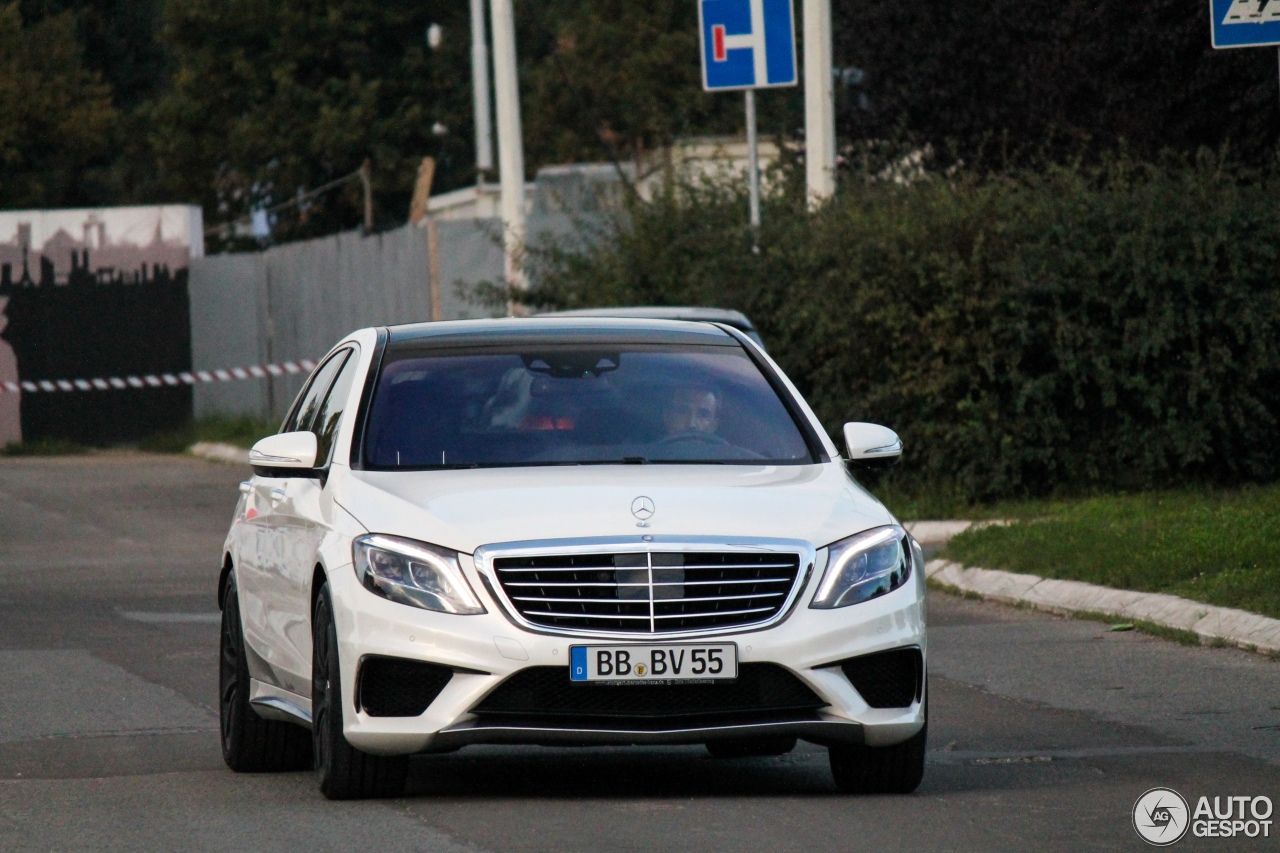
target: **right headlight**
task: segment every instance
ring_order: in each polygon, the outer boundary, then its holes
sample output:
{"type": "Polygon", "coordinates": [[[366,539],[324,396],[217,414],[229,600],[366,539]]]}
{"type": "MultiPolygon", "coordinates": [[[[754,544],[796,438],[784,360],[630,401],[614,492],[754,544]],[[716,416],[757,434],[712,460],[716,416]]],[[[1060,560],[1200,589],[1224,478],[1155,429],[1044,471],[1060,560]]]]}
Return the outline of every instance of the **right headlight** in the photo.
{"type": "Polygon", "coordinates": [[[902,586],[910,576],[913,558],[911,545],[905,531],[895,524],[866,531],[828,546],[827,566],[811,606],[820,609],[832,609],[864,602],[888,593],[902,586]]]}
{"type": "Polygon", "coordinates": [[[456,552],[414,540],[381,534],[360,536],[353,543],[353,555],[356,573],[366,589],[387,599],[433,611],[464,615],[484,613],[485,609],[475,595],[462,572],[456,552]]]}

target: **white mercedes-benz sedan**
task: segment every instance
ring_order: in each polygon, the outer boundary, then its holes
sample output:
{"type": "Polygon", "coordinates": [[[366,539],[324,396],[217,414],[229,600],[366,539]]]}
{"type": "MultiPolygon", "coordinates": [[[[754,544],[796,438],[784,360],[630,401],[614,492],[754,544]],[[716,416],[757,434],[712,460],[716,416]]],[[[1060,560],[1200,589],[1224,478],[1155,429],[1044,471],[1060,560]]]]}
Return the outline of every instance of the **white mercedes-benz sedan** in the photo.
{"type": "Polygon", "coordinates": [[[480,744],[590,745],[703,744],[717,758],[782,754],[800,739],[827,747],[836,784],[849,792],[911,792],[923,777],[927,714],[925,583],[920,546],[851,475],[849,467],[891,464],[902,452],[896,434],[876,424],[847,423],[843,458],[797,390],[759,346],[731,326],[679,321],[588,318],[531,318],[433,323],[361,330],[339,342],[310,377],[278,434],[258,442],[225,545],[219,584],[221,736],[225,761],[237,772],[316,768],[322,793],[331,798],[397,795],[405,786],[409,757],[480,744]]]}

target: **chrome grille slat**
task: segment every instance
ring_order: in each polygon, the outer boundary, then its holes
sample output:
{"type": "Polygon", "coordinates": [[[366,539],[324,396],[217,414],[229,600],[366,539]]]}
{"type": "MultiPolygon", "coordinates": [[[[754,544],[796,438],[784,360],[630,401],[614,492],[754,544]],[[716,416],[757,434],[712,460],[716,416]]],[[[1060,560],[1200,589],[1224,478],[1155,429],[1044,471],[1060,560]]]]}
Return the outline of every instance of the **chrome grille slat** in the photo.
{"type": "Polygon", "coordinates": [[[606,583],[573,583],[573,581],[554,580],[550,581],[538,580],[502,580],[503,587],[571,587],[575,589],[582,587],[607,587],[612,589],[616,587],[648,587],[649,584],[637,583],[619,583],[615,580],[610,580],[606,583]]]}
{"type": "MultiPolygon", "coordinates": [[[[647,603],[649,600],[594,598],[552,598],[544,597],[513,596],[512,601],[559,603],[563,602],[580,603],[613,603],[617,602],[628,603],[647,603]]],[[[782,596],[783,592],[717,597],[668,599],[655,599],[655,603],[662,604],[679,602],[684,603],[698,603],[712,601],[749,600],[782,596]]]]}
{"type": "Polygon", "coordinates": [[[558,618],[581,619],[589,619],[593,618],[635,620],[641,620],[648,623],[652,617],[648,615],[596,614],[578,614],[562,613],[550,611],[534,611],[525,615],[549,616],[558,618]]]}
{"type": "Polygon", "coordinates": [[[595,567],[581,566],[579,567],[550,567],[528,568],[498,568],[499,573],[555,572],[569,572],[602,571],[610,570],[614,567],[595,567]]]}
{"type": "MultiPolygon", "coordinates": [[[[609,570],[614,567],[588,566],[550,566],[546,567],[526,568],[503,567],[496,570],[500,573],[540,572],[549,571],[569,571],[573,572],[609,570]]],[[[761,564],[685,565],[678,568],[699,570],[706,569],[788,569],[792,568],[791,564],[779,563],[761,564]]],[[[660,566],[656,568],[667,568],[660,566]]]]}
{"type": "Polygon", "coordinates": [[[576,554],[496,554],[492,566],[496,579],[520,617],[535,626],[639,635],[653,635],[685,631],[732,628],[764,623],[779,615],[800,580],[800,554],[788,551],[761,553],[662,550],[610,552],[607,547],[600,552],[576,554]]]}
{"type": "Polygon", "coordinates": [[[684,565],[683,568],[688,569],[750,569],[777,568],[786,569],[791,568],[791,564],[714,564],[712,565],[684,565]]]}
{"type": "Polygon", "coordinates": [[[658,615],[653,618],[657,619],[696,618],[705,617],[750,614],[768,612],[772,612],[775,608],[768,607],[766,608],[756,608],[744,610],[716,612],[697,614],[682,614],[658,615]]]}
{"type": "MultiPolygon", "coordinates": [[[[626,586],[633,586],[646,587],[647,583],[620,583],[616,582],[600,583],[550,582],[526,581],[503,581],[503,585],[507,587],[520,587],[524,586],[543,587],[566,587],[570,588],[591,587],[599,587],[612,588],[626,586]]],[[[687,581],[681,582],[656,582],[652,585],[656,587],[671,586],[728,585],[744,584],[791,583],[791,578],[768,578],[736,580],[687,581]]]]}

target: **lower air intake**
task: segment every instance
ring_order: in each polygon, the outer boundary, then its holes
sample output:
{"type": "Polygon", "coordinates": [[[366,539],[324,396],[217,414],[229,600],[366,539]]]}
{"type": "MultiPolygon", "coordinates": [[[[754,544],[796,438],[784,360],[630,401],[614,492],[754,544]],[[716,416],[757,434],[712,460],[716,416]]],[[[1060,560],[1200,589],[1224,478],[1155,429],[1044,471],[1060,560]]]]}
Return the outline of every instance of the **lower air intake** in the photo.
{"type": "Polygon", "coordinates": [[[809,713],[828,704],[785,668],[769,663],[743,663],[736,681],[710,684],[634,684],[614,685],[570,682],[568,667],[530,667],[513,674],[475,707],[472,712],[493,722],[537,722],[548,725],[616,723],[631,728],[717,722],[746,722],[809,713]]]}
{"type": "Polygon", "coordinates": [[[873,708],[892,708],[907,707],[920,699],[923,685],[923,659],[919,649],[915,647],[892,650],[848,659],[837,664],[867,704],[873,708]]]}
{"type": "Polygon", "coordinates": [[[420,717],[452,678],[452,669],[441,665],[391,657],[367,656],[361,660],[357,681],[357,701],[363,711],[372,717],[420,717]]]}

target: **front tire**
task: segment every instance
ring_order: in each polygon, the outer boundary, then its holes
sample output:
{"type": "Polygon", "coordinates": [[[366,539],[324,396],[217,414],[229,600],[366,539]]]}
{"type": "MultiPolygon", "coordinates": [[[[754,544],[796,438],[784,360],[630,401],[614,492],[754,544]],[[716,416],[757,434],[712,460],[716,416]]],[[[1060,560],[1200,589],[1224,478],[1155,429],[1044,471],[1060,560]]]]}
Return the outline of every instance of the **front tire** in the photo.
{"type": "Polygon", "coordinates": [[[249,773],[304,770],[311,768],[311,747],[308,734],[303,727],[280,721],[265,720],[258,716],[249,703],[249,675],[246,651],[234,574],[228,574],[223,591],[224,601],[221,623],[219,682],[221,744],[224,761],[234,772],[249,773]]]}
{"type": "Polygon", "coordinates": [[[846,744],[834,745],[827,751],[831,760],[831,775],[836,777],[836,787],[848,794],[911,794],[924,778],[924,749],[929,739],[929,712],[928,689],[925,685],[924,714],[924,726],[912,738],[888,747],[866,747],[846,744]]]}
{"type": "Polygon", "coordinates": [[[923,778],[927,738],[927,708],[926,704],[926,721],[921,731],[907,741],[887,747],[870,747],[859,745],[832,745],[829,749],[830,767],[837,786],[842,792],[854,794],[907,794],[916,790],[923,778]]]}
{"type": "Polygon", "coordinates": [[[329,589],[325,583],[317,597],[313,618],[313,674],[312,695],[314,760],[321,792],[331,800],[400,796],[404,791],[408,770],[408,756],[377,756],[359,751],[350,745],[343,732],[344,713],[337,638],[329,589]]]}

